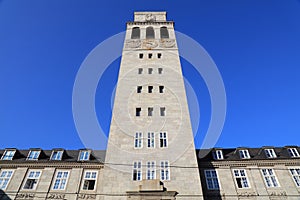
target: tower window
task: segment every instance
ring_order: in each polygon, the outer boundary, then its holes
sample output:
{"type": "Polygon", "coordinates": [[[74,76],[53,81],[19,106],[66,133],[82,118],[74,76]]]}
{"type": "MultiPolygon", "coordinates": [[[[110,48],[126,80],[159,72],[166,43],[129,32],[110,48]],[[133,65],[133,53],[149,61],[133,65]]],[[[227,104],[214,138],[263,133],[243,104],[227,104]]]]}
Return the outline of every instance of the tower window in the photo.
{"type": "Polygon", "coordinates": [[[162,55],[163,54],[159,53],[157,55],[158,59],[160,59],[162,55]]]}
{"type": "Polygon", "coordinates": [[[131,39],[140,39],[140,28],[138,27],[133,27],[132,30],[131,39]]]}
{"type": "Polygon", "coordinates": [[[148,86],[148,93],[152,93],[153,91],[153,86],[148,86]]]}
{"type": "Polygon", "coordinates": [[[141,108],[136,108],[136,116],[141,116],[141,108]]]}
{"type": "Polygon", "coordinates": [[[163,181],[166,180],[170,180],[170,174],[169,161],[161,161],[161,166],[160,164],[161,169],[161,173],[160,177],[161,175],[160,179],[163,181]]]}
{"type": "Polygon", "coordinates": [[[137,93],[141,93],[142,89],[142,86],[137,86],[137,93]]]}
{"type": "Polygon", "coordinates": [[[161,39],[165,39],[169,38],[169,35],[167,27],[161,27],[160,30],[160,35],[161,39]]]}
{"type": "Polygon", "coordinates": [[[153,116],[153,107],[148,107],[148,116],[153,116]]]}
{"type": "Polygon", "coordinates": [[[147,180],[151,180],[156,178],[156,172],[155,165],[155,161],[148,161],[147,164],[147,180]]]}
{"type": "Polygon", "coordinates": [[[138,68],[138,74],[142,74],[143,70],[143,68],[138,68]]]}
{"type": "Polygon", "coordinates": [[[147,145],[148,148],[154,148],[155,146],[155,136],[154,132],[148,132],[147,145]]]}
{"type": "Polygon", "coordinates": [[[142,165],[141,161],[136,161],[138,162],[134,162],[133,167],[132,180],[134,181],[138,181],[142,180],[142,165]]]}
{"type": "Polygon", "coordinates": [[[148,74],[152,74],[153,72],[153,68],[148,68],[148,74]]]}
{"type": "Polygon", "coordinates": [[[142,147],[143,141],[142,143],[143,139],[143,135],[142,132],[136,132],[134,140],[134,147],[137,148],[142,148],[142,147]]]}
{"type": "Polygon", "coordinates": [[[164,86],[159,86],[159,93],[164,93],[164,86]]]}
{"type": "Polygon", "coordinates": [[[166,148],[168,146],[167,137],[167,133],[165,132],[160,132],[160,147],[162,148],[166,148]]]}
{"type": "Polygon", "coordinates": [[[163,68],[158,68],[158,74],[162,74],[163,70],[163,68]]]}
{"type": "Polygon", "coordinates": [[[143,54],[141,52],[139,55],[140,60],[141,59],[143,58],[143,54]]]}
{"type": "Polygon", "coordinates": [[[165,116],[166,115],[166,111],[165,107],[161,107],[160,110],[160,116],[165,116]]]}
{"type": "Polygon", "coordinates": [[[146,30],[146,39],[154,39],[155,37],[154,31],[153,27],[147,27],[146,30]]]}
{"type": "Polygon", "coordinates": [[[149,59],[151,59],[153,54],[151,53],[149,53],[148,56],[149,59]]]}

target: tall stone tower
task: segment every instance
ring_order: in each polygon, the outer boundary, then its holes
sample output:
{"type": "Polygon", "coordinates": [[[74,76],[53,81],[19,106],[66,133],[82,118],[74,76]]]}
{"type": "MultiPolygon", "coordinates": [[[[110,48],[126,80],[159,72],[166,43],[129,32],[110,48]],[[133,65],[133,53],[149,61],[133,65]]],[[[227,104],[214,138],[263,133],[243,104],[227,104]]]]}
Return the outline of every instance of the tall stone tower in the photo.
{"type": "Polygon", "coordinates": [[[201,186],[193,138],[185,89],[174,30],[174,22],[166,20],[166,12],[134,12],[134,22],[128,22],[120,67],[108,144],[103,175],[103,189],[104,199],[202,199],[201,186]]]}

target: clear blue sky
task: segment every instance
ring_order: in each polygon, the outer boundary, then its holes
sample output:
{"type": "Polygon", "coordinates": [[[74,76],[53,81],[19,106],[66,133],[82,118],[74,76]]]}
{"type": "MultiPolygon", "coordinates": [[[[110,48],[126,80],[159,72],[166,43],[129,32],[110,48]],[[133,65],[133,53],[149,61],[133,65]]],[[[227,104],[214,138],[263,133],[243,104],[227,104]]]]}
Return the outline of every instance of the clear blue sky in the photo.
{"type": "MultiPolygon", "coordinates": [[[[223,131],[216,146],[223,147],[249,146],[254,147],[266,145],[281,146],[293,144],[300,146],[300,1],[292,0],[287,1],[277,0],[192,0],[179,1],[171,0],[155,0],[151,1],[133,0],[112,0],[108,1],[90,0],[54,0],[50,1],[32,0],[23,1],[9,0],[0,0],[0,142],[0,148],[15,147],[21,149],[35,147],[46,149],[61,147],[68,149],[78,149],[83,147],[74,125],[72,113],[72,90],[76,74],[82,62],[89,52],[102,41],[115,34],[125,30],[125,23],[133,19],[133,11],[167,11],[169,20],[175,20],[175,29],[192,37],[204,47],[216,63],[224,81],[227,97],[227,115],[223,131]]],[[[119,59],[109,67],[100,81],[96,98],[97,102],[96,108],[101,125],[108,132],[111,115],[110,104],[110,94],[117,79],[119,59]]],[[[185,76],[195,88],[200,102],[201,116],[200,130],[195,140],[196,146],[200,146],[210,118],[210,104],[208,92],[199,74],[194,73],[195,69],[183,60],[183,70],[185,76]]]]}

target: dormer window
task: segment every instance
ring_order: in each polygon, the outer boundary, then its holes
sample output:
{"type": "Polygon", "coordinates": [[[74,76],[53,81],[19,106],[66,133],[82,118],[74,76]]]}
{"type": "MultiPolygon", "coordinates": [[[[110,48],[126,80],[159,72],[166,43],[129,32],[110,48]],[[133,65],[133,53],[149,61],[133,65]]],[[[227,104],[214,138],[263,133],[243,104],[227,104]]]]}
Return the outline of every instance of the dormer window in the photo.
{"type": "Polygon", "coordinates": [[[28,155],[27,160],[38,160],[38,158],[40,154],[40,150],[31,150],[28,155]]]}
{"type": "Polygon", "coordinates": [[[239,154],[241,159],[250,159],[250,155],[247,149],[243,149],[245,150],[239,150],[239,154]]]}
{"type": "Polygon", "coordinates": [[[2,158],[2,160],[12,160],[16,151],[17,150],[6,150],[3,155],[2,158]]]}
{"type": "Polygon", "coordinates": [[[62,159],[63,151],[61,150],[54,150],[52,153],[50,161],[51,160],[61,160],[62,159]]]}
{"type": "Polygon", "coordinates": [[[268,158],[276,158],[277,157],[275,152],[274,149],[266,149],[264,150],[267,157],[268,158]]]}
{"type": "Polygon", "coordinates": [[[291,157],[300,157],[299,153],[296,148],[288,148],[288,151],[291,157]]]}
{"type": "Polygon", "coordinates": [[[213,151],[213,158],[216,160],[220,160],[224,159],[223,156],[222,150],[217,150],[213,151]]]}
{"type": "Polygon", "coordinates": [[[90,151],[86,150],[84,150],[80,151],[80,152],[78,160],[82,161],[86,161],[89,160],[90,156],[90,151]]]}

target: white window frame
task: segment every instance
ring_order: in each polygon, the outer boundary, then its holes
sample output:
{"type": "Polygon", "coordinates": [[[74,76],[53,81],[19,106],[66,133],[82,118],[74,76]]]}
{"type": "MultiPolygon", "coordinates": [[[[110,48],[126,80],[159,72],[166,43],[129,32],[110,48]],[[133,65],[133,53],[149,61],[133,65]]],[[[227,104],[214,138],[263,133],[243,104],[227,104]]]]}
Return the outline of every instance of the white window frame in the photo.
{"type": "Polygon", "coordinates": [[[289,155],[294,158],[296,158],[300,157],[300,155],[297,149],[295,148],[288,148],[289,155]]]}
{"type": "Polygon", "coordinates": [[[13,160],[13,158],[16,152],[16,150],[6,149],[4,153],[1,158],[1,160],[13,160]]]}
{"type": "Polygon", "coordinates": [[[170,165],[169,161],[165,160],[161,161],[160,162],[160,180],[163,181],[169,181],[171,179],[170,176],[170,165]]]}
{"type": "Polygon", "coordinates": [[[1,170],[0,171],[0,188],[1,190],[5,190],[7,188],[14,173],[14,170],[8,169],[3,169],[1,170]]]}
{"type": "Polygon", "coordinates": [[[221,150],[216,150],[212,152],[214,160],[215,159],[216,160],[220,160],[224,159],[223,155],[223,151],[221,150]]]}
{"type": "Polygon", "coordinates": [[[160,132],[159,135],[159,147],[162,148],[167,148],[168,146],[168,137],[167,132],[160,132]]]}
{"type": "Polygon", "coordinates": [[[89,150],[80,150],[78,157],[78,161],[86,161],[90,160],[91,151],[89,150]],[[83,156],[80,155],[84,154],[83,155],[83,156]],[[87,157],[86,155],[87,153],[87,157]]]}
{"type": "Polygon", "coordinates": [[[216,170],[214,169],[208,169],[204,170],[205,179],[206,181],[206,185],[208,190],[220,190],[220,185],[218,177],[218,174],[216,170]],[[209,184],[210,182],[211,184],[211,185],[209,184]]]}
{"type": "Polygon", "coordinates": [[[30,150],[27,157],[27,160],[38,160],[39,157],[41,152],[40,150],[30,150]],[[30,155],[33,154],[33,156],[30,155]]]}
{"type": "Polygon", "coordinates": [[[146,173],[146,179],[148,180],[152,180],[156,179],[156,162],[154,161],[148,161],[146,167],[147,168],[146,173]]]}
{"type": "Polygon", "coordinates": [[[97,183],[98,171],[94,170],[86,170],[85,172],[84,170],[84,175],[82,179],[83,179],[82,182],[81,190],[88,191],[95,191],[96,189],[97,183]],[[93,190],[85,189],[84,190],[85,185],[85,181],[95,181],[93,190]],[[86,177],[88,172],[89,174],[90,172],[90,177],[86,177]],[[96,176],[94,177],[92,177],[93,173],[96,173],[96,176]]]}
{"type": "Polygon", "coordinates": [[[53,150],[51,156],[50,160],[62,160],[63,152],[63,150],[53,150]],[[56,155],[54,154],[57,153],[56,155]]]}
{"type": "Polygon", "coordinates": [[[133,163],[132,178],[133,181],[141,181],[142,179],[142,161],[134,161],[133,163]],[[134,178],[136,174],[136,179],[134,179],[134,178]]]}
{"type": "Polygon", "coordinates": [[[143,148],[143,133],[141,132],[136,132],[134,138],[134,147],[135,149],[139,149],[143,148]]]}
{"type": "Polygon", "coordinates": [[[233,169],[232,172],[233,172],[233,176],[235,180],[236,186],[239,189],[246,189],[251,188],[250,183],[248,179],[246,169],[233,169]],[[240,182],[241,186],[240,188],[238,182],[237,178],[238,179],[242,180],[240,182]]]}
{"type": "Polygon", "coordinates": [[[267,158],[276,158],[277,156],[274,150],[275,149],[264,149],[265,154],[267,158]]]}
{"type": "Polygon", "coordinates": [[[155,133],[153,132],[148,132],[147,135],[147,148],[155,148],[155,133]]]}
{"type": "Polygon", "coordinates": [[[65,190],[67,185],[68,180],[70,172],[71,171],[63,170],[59,170],[57,171],[56,171],[54,179],[52,186],[52,190],[65,190]],[[58,182],[58,186],[59,187],[55,188],[56,186],[56,182],[58,182]],[[61,173],[61,176],[58,175],[61,173]],[[64,175],[67,174],[66,176],[64,175]]]}
{"type": "Polygon", "coordinates": [[[26,176],[26,178],[22,188],[24,189],[22,190],[35,190],[37,188],[39,181],[40,178],[42,173],[42,170],[29,170],[26,176]],[[34,180],[35,180],[33,187],[34,188],[25,188],[26,184],[29,179],[34,180]]]}
{"type": "Polygon", "coordinates": [[[239,151],[239,155],[241,159],[250,159],[250,155],[248,149],[242,149],[240,150],[239,151]]]}
{"type": "Polygon", "coordinates": [[[300,187],[300,167],[296,167],[298,168],[289,168],[289,171],[296,186],[296,187],[300,187]]]}
{"type": "Polygon", "coordinates": [[[280,187],[280,185],[277,178],[275,173],[274,170],[275,169],[268,168],[264,168],[262,169],[261,170],[262,176],[264,180],[265,184],[268,188],[280,187]]]}

